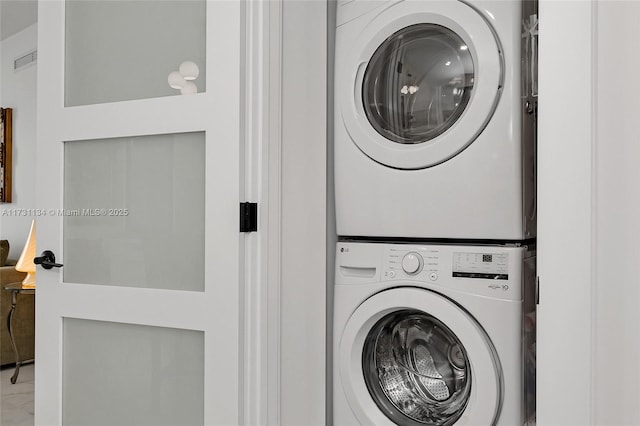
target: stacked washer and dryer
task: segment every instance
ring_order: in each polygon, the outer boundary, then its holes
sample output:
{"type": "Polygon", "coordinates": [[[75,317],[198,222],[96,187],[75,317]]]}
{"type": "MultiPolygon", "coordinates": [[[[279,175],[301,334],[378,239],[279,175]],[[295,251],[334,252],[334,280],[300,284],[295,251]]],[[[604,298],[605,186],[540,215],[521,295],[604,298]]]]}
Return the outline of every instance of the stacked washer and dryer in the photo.
{"type": "Polygon", "coordinates": [[[333,417],[334,425],[523,425],[535,421],[535,240],[536,218],[535,191],[535,111],[532,84],[536,64],[531,63],[531,25],[536,3],[517,0],[393,0],[389,1],[339,0],[337,14],[335,78],[335,181],[338,242],[334,296],[333,417]]]}

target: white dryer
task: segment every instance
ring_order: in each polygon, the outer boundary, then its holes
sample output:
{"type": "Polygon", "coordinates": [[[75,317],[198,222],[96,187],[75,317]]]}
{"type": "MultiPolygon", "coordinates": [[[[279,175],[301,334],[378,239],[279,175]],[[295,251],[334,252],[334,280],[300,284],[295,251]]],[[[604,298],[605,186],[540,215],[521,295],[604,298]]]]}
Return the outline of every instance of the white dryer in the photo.
{"type": "MultiPolygon", "coordinates": [[[[521,67],[526,58],[521,55],[521,45],[528,45],[523,33],[523,2],[518,0],[402,0],[386,1],[347,0],[338,2],[336,38],[335,82],[335,168],[337,231],[340,236],[364,237],[520,240],[535,237],[535,169],[532,107],[526,112],[527,91],[521,91],[521,67]]],[[[524,82],[531,77],[525,72],[524,82]]]]}
{"type": "Polygon", "coordinates": [[[525,247],[491,246],[411,245],[362,243],[337,243],[334,327],[334,355],[333,420],[335,425],[394,425],[410,426],[443,425],[511,426],[527,424],[535,418],[535,294],[535,251],[525,247]]]}

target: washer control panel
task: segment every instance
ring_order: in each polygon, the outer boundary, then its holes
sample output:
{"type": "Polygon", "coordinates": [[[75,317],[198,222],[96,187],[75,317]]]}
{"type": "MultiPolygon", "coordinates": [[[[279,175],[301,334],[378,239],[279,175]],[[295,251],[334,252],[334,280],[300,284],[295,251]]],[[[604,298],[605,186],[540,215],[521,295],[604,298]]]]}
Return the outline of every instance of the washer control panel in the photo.
{"type": "Polygon", "coordinates": [[[452,263],[452,277],[459,278],[470,278],[500,280],[509,280],[508,272],[509,268],[508,261],[508,254],[490,253],[492,254],[482,253],[458,252],[454,252],[452,263]]]}
{"type": "Polygon", "coordinates": [[[415,275],[422,271],[423,265],[423,260],[422,256],[418,253],[414,252],[410,252],[405,254],[402,260],[401,264],[404,271],[405,272],[410,275],[415,275]]]}
{"type": "Polygon", "coordinates": [[[419,280],[437,281],[441,273],[440,268],[440,250],[434,247],[418,247],[414,246],[405,248],[400,246],[389,248],[386,252],[383,262],[382,280],[386,281],[404,277],[405,278],[411,277],[421,279],[419,280]]]}
{"type": "Polygon", "coordinates": [[[422,281],[435,282],[442,278],[473,279],[493,280],[495,285],[501,287],[505,285],[504,281],[509,280],[509,253],[497,253],[495,249],[486,252],[476,251],[459,251],[451,248],[443,249],[437,246],[394,246],[385,251],[385,255],[383,259],[382,281],[403,278],[416,279],[422,281]]]}
{"type": "Polygon", "coordinates": [[[490,245],[424,244],[393,244],[340,242],[337,247],[338,251],[336,257],[336,285],[369,284],[385,283],[389,286],[413,286],[445,291],[455,291],[504,300],[521,301],[523,285],[523,262],[529,251],[527,247],[490,245]]]}

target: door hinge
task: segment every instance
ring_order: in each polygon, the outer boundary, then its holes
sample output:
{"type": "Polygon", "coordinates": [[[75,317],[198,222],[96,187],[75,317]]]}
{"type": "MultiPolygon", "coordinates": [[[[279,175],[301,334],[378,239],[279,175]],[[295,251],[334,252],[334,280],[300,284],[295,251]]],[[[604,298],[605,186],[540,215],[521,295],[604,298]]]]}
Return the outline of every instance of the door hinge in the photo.
{"type": "Polygon", "coordinates": [[[240,203],[240,232],[253,232],[257,231],[257,203],[243,202],[245,203],[240,203]]]}

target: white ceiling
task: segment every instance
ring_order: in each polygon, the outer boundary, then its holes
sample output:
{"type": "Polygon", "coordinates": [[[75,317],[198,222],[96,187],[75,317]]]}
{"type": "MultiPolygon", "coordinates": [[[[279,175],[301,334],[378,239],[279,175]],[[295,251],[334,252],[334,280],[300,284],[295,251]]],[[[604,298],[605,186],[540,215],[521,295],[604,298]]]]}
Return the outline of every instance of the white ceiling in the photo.
{"type": "Polygon", "coordinates": [[[37,0],[0,0],[0,40],[3,40],[15,34],[33,24],[37,22],[37,0]]]}

